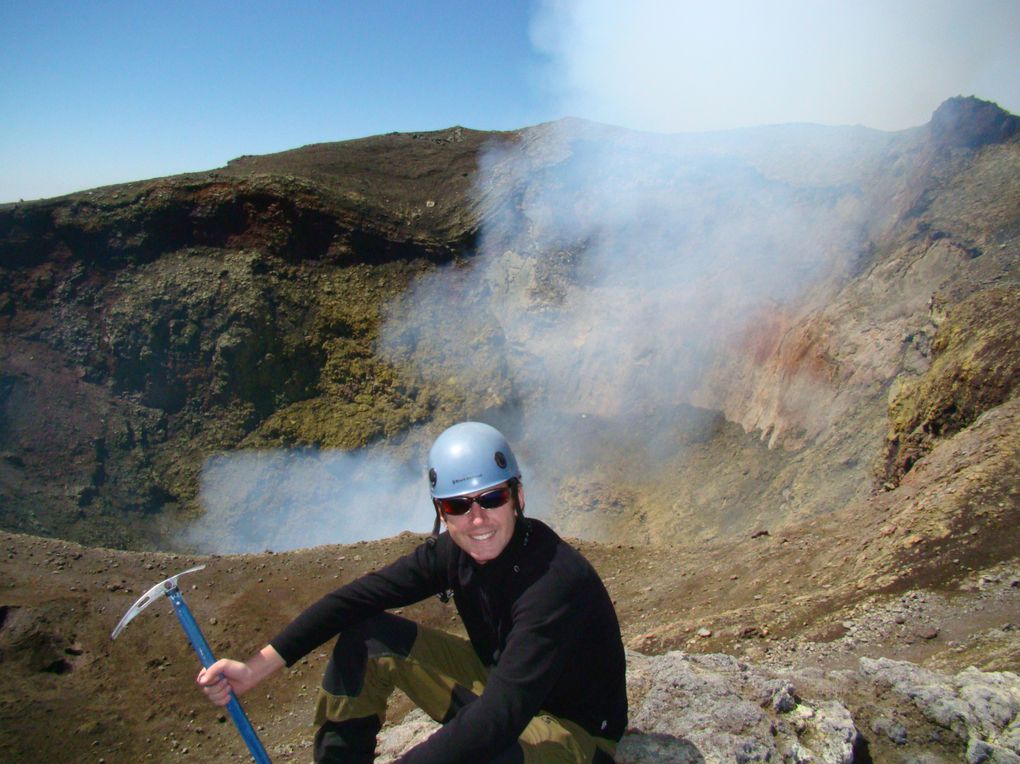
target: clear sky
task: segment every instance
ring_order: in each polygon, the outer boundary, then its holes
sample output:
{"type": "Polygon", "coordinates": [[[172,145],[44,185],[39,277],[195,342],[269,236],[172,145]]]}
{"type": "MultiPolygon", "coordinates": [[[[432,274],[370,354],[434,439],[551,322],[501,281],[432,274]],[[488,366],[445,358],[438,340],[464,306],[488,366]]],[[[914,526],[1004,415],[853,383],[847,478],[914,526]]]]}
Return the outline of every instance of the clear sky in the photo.
{"type": "Polygon", "coordinates": [[[0,202],[46,197],[106,184],[218,167],[235,157],[387,132],[438,129],[457,124],[480,129],[512,129],[570,115],[636,128],[666,132],[716,129],[789,122],[861,124],[891,131],[923,123],[948,96],[974,94],[1020,113],[1020,0],[571,0],[334,0],[277,2],[108,0],[1,0],[0,5],[0,202]]]}

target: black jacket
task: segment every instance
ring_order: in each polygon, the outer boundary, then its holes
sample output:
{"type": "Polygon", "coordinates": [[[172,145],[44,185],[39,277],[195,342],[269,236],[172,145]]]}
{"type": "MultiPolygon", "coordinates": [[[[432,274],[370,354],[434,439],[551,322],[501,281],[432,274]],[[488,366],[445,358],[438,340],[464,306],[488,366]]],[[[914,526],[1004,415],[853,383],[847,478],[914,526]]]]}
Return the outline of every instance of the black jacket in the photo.
{"type": "Polygon", "coordinates": [[[484,693],[426,741],[405,754],[400,762],[449,764],[487,762],[512,744],[539,710],[576,722],[594,736],[618,740],[627,726],[627,709],[624,652],[616,613],[604,585],[588,561],[539,520],[519,520],[513,538],[498,558],[480,566],[443,533],[435,544],[425,543],[390,565],[341,587],[311,606],[270,642],[289,665],[343,630],[382,610],[411,604],[450,589],[477,656],[491,671],[484,693]]]}

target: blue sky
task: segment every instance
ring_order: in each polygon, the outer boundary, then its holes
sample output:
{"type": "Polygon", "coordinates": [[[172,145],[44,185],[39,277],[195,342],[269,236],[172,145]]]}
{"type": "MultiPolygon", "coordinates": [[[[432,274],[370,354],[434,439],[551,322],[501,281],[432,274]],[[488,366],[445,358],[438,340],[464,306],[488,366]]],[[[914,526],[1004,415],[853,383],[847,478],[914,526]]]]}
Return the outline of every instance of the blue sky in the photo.
{"type": "Polygon", "coordinates": [[[1020,112],[1020,0],[855,0],[716,0],[708,4],[674,0],[542,0],[495,2],[488,0],[335,0],[331,2],[199,2],[4,0],[0,5],[0,202],[46,197],[95,186],[221,166],[233,157],[393,131],[430,130],[457,124],[480,129],[512,129],[568,115],[656,131],[704,130],[798,121],[898,129],[924,123],[945,97],[974,94],[1020,112]]]}

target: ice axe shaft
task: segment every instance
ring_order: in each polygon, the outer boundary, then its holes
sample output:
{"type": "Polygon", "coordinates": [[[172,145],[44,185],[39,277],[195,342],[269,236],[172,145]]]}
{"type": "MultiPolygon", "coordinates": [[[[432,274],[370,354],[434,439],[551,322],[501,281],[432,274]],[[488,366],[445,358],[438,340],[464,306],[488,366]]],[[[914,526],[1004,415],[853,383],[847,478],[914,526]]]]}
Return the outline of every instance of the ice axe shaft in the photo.
{"type": "MultiPolygon", "coordinates": [[[[130,620],[161,596],[165,596],[170,600],[175,613],[193,648],[198,655],[204,668],[208,668],[215,662],[215,658],[201,630],[186,603],[176,580],[181,576],[205,568],[201,565],[190,569],[169,578],[153,587],[140,598],[125,614],[112,633],[112,638],[116,638],[130,620]]],[[[272,764],[255,731],[236,697],[232,693],[227,709],[246,744],[256,764],[272,764]]]]}
{"type": "MultiPolygon", "coordinates": [[[[195,651],[198,655],[204,668],[211,666],[216,660],[197,623],[186,604],[179,588],[175,585],[166,592],[174,608],[176,614],[195,651]]],[[[238,699],[231,694],[227,709],[254,759],[257,764],[270,764],[270,760],[250,721],[243,710],[238,699]]]]}

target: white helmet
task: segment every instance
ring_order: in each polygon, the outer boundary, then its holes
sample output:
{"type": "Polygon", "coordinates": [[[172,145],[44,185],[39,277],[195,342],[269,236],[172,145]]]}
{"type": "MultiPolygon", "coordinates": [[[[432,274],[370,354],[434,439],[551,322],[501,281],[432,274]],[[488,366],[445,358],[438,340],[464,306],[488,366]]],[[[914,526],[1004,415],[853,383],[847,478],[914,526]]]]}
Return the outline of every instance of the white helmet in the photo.
{"type": "Polygon", "coordinates": [[[435,441],[428,454],[428,471],[431,497],[444,498],[471,493],[520,478],[521,474],[515,457],[505,437],[495,428],[484,423],[468,421],[454,425],[445,430],[435,441]]]}

